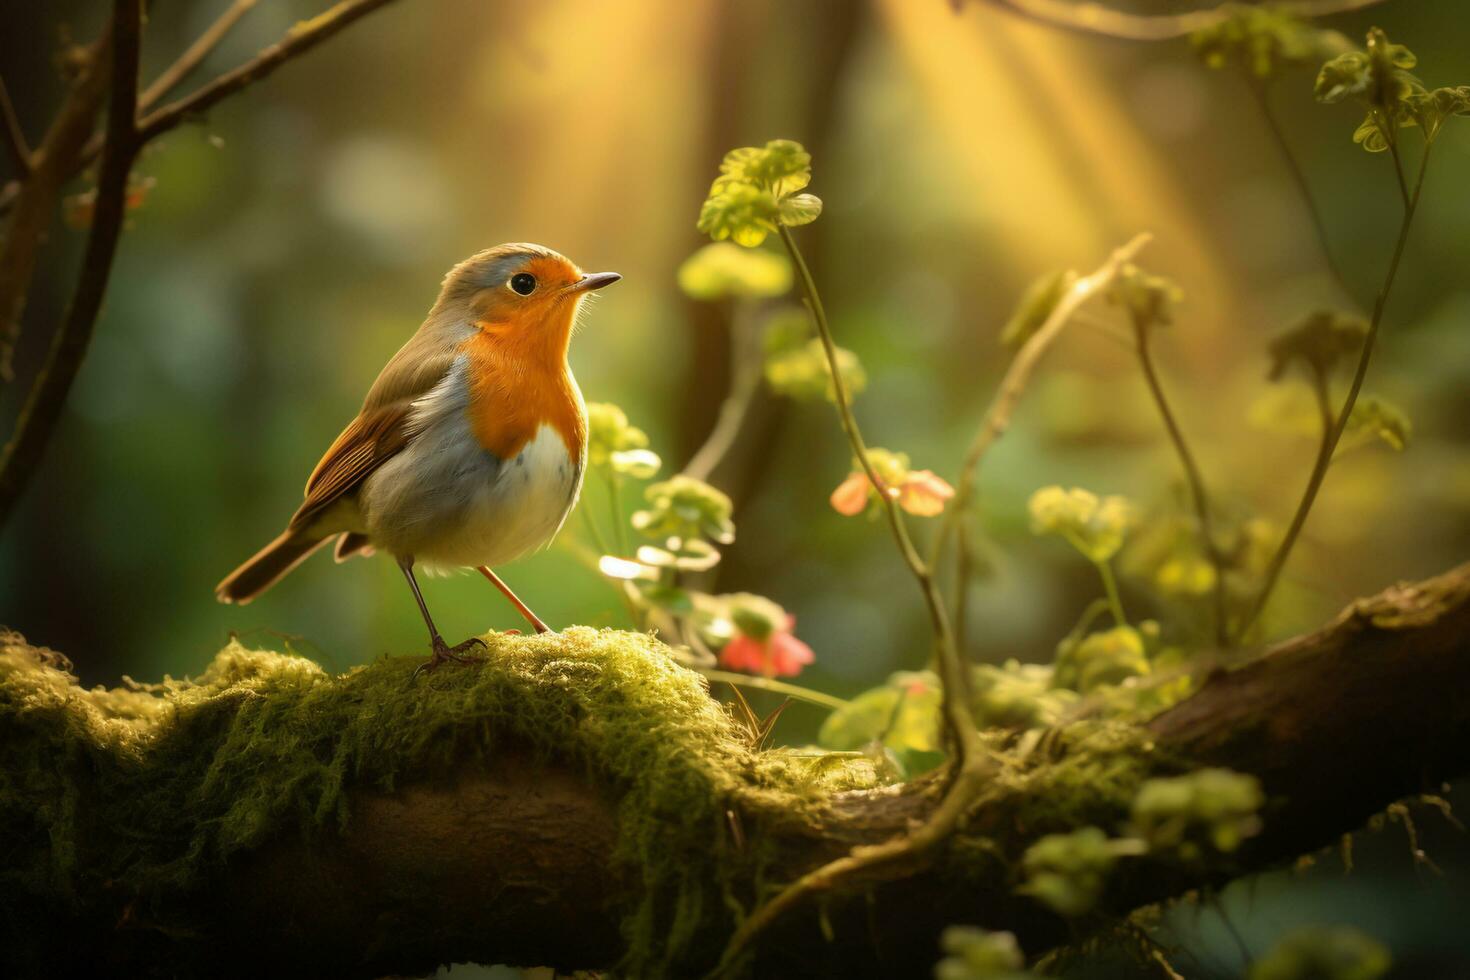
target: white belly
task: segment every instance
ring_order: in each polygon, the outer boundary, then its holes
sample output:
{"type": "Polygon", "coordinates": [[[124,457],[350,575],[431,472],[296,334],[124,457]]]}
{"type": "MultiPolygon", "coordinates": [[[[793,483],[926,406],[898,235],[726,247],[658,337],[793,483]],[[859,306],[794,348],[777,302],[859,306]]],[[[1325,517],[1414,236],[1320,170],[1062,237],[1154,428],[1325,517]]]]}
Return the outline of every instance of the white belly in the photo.
{"type": "Polygon", "coordinates": [[[364,481],[358,500],[362,526],[376,548],[425,566],[430,571],[481,565],[495,567],[549,544],[575,503],[580,489],[584,460],[571,458],[557,430],[544,424],[516,456],[502,461],[483,449],[473,435],[466,411],[465,386],[453,384],[453,370],[450,378],[421,401],[422,427],[406,447],[364,481]]]}

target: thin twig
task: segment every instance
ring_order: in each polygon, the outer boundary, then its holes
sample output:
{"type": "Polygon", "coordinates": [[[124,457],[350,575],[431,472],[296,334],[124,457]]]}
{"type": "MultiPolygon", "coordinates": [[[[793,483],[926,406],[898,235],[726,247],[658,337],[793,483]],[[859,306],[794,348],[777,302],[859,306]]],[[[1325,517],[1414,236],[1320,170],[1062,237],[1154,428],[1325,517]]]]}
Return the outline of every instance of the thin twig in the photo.
{"type": "Polygon", "coordinates": [[[304,53],[360,19],[395,0],[342,0],[326,12],[294,26],[281,41],[263,50],[248,62],[219,76],[190,94],[147,115],[140,124],[141,137],[146,142],[192,118],[200,115],[227,97],[268,76],[286,62],[304,53]]]}
{"type": "Polygon", "coordinates": [[[1214,632],[1217,645],[1227,646],[1229,635],[1226,602],[1225,561],[1213,529],[1211,505],[1205,480],[1164,392],[1155,367],[1150,349],[1151,331],[1148,324],[1135,316],[1134,327],[1137,354],[1147,385],[1164,423],[1170,439],[1184,469],[1205,552],[1214,572],[1214,632]]]}
{"type": "Polygon", "coordinates": [[[1247,83],[1254,96],[1276,146],[1310,218],[1322,257],[1343,295],[1356,304],[1356,300],[1347,280],[1334,256],[1324,218],[1313,194],[1304,170],[1291,148],[1285,133],[1269,103],[1266,87],[1262,81],[1251,77],[1247,83]]]}
{"type": "Polygon", "coordinates": [[[20,124],[7,88],[2,77],[0,77],[0,114],[3,118],[4,134],[7,148],[16,171],[17,179],[24,180],[30,175],[32,164],[32,154],[20,124]]]}
{"type": "MultiPolygon", "coordinates": [[[[1327,473],[1337,446],[1347,426],[1364,382],[1388,300],[1407,242],[1422,190],[1431,148],[1426,143],[1412,192],[1404,197],[1405,206],[1400,228],[1385,279],[1376,299],[1367,335],[1363,344],[1351,386],[1330,433],[1316,459],[1307,485],[1286,534],[1268,565],[1263,584],[1248,612],[1241,621],[1234,634],[1238,638],[1245,635],[1258,619],[1268,602],[1285,564],[1304,525],[1327,473]]],[[[1400,187],[1407,188],[1397,147],[1389,143],[1400,187]]]]}
{"type": "Polygon", "coordinates": [[[32,156],[32,167],[28,180],[12,183],[17,189],[15,205],[0,252],[0,380],[9,381],[12,376],[12,354],[21,334],[21,322],[41,240],[53,221],[64,182],[78,169],[77,160],[107,89],[111,44],[110,35],[106,32],[86,50],[82,69],[68,97],[53,120],[38,150],[32,156]]]}
{"type": "Polygon", "coordinates": [[[94,214],[76,289],[45,361],[30,388],[12,436],[0,456],[0,527],[4,524],[42,456],[87,349],[106,290],[126,212],[126,192],[132,164],[140,145],[135,127],[141,21],[141,0],[115,0],[111,35],[110,92],[105,144],[99,174],[94,214]]]}
{"type": "MultiPolygon", "coordinates": [[[[1114,251],[1098,270],[1073,282],[1042,325],[1022,346],[1013,359],[965,456],[955,496],[931,545],[930,568],[940,568],[949,538],[955,535],[974,498],[979,466],[988,451],[1006,432],[1017,404],[1041,358],[1080,308],[1091,298],[1107,288],[1120,270],[1152,237],[1144,232],[1114,251]]],[[[969,568],[965,547],[961,552],[961,569],[955,587],[954,629],[957,636],[962,637],[966,617],[969,568]]]]}
{"type": "Polygon", "coordinates": [[[731,346],[732,374],[729,392],[720,407],[715,426],[682,471],[686,475],[706,482],[733,447],[742,429],[761,386],[762,368],[759,347],[749,309],[743,303],[734,310],[731,327],[731,346]]]}
{"type": "Polygon", "coordinates": [[[171,91],[208,57],[240,20],[257,4],[259,0],[236,0],[166,69],[139,96],[139,111],[146,111],[171,91]]]}
{"type": "Polygon", "coordinates": [[[699,672],[708,679],[784,695],[832,710],[841,710],[850,706],[848,701],[820,691],[761,676],[749,675],[716,669],[700,669],[699,672]]]}
{"type": "MultiPolygon", "coordinates": [[[[1230,15],[1224,7],[1169,15],[1144,15],[1128,13],[1094,2],[1071,2],[1067,0],[984,0],[989,4],[1032,20],[1083,33],[1133,41],[1163,41],[1184,37],[1198,30],[1216,25],[1230,15]]],[[[1378,4],[1384,0],[1299,0],[1299,2],[1281,4],[1282,8],[1303,17],[1310,18],[1357,10],[1378,4]]]]}

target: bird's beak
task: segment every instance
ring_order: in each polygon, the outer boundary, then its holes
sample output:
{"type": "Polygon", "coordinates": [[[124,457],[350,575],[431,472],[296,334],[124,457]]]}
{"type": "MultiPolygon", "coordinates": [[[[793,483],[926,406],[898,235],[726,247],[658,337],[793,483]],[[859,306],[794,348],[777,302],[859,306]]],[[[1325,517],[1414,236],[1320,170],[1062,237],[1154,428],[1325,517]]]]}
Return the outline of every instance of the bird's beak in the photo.
{"type": "Polygon", "coordinates": [[[617,282],[622,278],[620,274],[608,272],[585,275],[568,287],[568,291],[577,293],[596,290],[617,282]]]}

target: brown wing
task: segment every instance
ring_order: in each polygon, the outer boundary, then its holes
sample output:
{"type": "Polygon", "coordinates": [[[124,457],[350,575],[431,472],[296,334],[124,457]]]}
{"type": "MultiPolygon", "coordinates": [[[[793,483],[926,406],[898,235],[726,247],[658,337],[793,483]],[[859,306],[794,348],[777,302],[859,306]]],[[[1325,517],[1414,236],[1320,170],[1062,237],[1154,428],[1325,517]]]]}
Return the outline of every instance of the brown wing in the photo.
{"type": "Polygon", "coordinates": [[[290,522],[292,529],[308,525],[325,510],[405,446],[410,438],[409,423],[413,405],[411,401],[400,401],[361,414],[341,433],[316,466],[307,483],[305,500],[290,522]]]}
{"type": "Polygon", "coordinates": [[[336,439],[308,478],[304,501],[290,522],[292,528],[304,527],[404,447],[412,436],[409,425],[415,401],[433,389],[452,367],[456,351],[429,331],[427,323],[390,359],[370,391],[360,414],[336,439]]]}

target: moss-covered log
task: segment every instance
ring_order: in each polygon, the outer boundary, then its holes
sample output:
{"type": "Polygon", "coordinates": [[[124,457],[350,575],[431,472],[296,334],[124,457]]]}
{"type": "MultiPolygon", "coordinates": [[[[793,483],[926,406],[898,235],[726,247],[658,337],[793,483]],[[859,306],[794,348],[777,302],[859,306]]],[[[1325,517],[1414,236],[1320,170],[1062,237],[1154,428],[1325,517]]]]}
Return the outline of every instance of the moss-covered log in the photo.
{"type": "MultiPolygon", "coordinates": [[[[865,760],[751,751],[697,676],[677,666],[658,643],[640,635],[574,629],[556,637],[490,637],[492,661],[483,668],[444,671],[412,683],[413,660],[391,658],[334,678],[302,659],[229,646],[197,681],[83,692],[58,656],[6,635],[0,652],[0,973],[17,976],[74,974],[340,976],[425,973],[444,961],[512,962],[573,968],[621,965],[630,976],[689,975],[712,964],[742,911],[774,886],[850,848],[899,834],[934,803],[940,780],[885,787],[865,760]]],[[[1470,769],[1470,565],[1357,603],[1329,626],[1208,679],[1196,694],[1143,725],[1078,721],[1036,743],[997,738],[996,781],[950,846],[932,862],[893,868],[783,922],[756,945],[760,976],[925,973],[943,925],[962,921],[1015,930],[1033,953],[1072,936],[1070,925],[1017,891],[1019,855],[1041,835],[1088,825],[1117,828],[1143,780],[1209,764],[1259,775],[1269,796],[1262,833],[1236,854],[1194,860],[1130,857],[1113,873],[1097,920],[1319,849],[1393,801],[1470,769]]]]}

